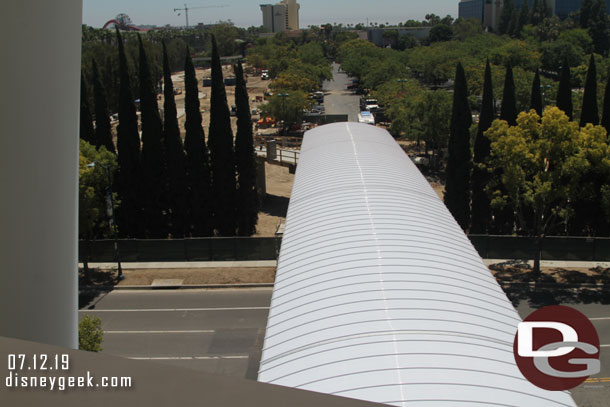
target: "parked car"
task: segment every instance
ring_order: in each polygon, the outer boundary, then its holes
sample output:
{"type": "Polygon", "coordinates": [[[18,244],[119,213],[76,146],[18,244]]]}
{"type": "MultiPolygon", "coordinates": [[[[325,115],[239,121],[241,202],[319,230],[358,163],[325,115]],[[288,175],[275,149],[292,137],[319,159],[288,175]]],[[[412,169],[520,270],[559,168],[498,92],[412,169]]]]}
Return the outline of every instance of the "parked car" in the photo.
{"type": "Polygon", "coordinates": [[[203,78],[203,85],[204,87],[208,87],[212,85],[212,79],[209,77],[205,77],[207,78],[203,78]]]}
{"type": "Polygon", "coordinates": [[[236,116],[237,112],[236,106],[234,105],[231,106],[230,115],[232,116],[236,116]]]}
{"type": "Polygon", "coordinates": [[[269,74],[267,70],[263,70],[261,74],[261,80],[266,80],[270,79],[269,74]]]}
{"type": "Polygon", "coordinates": [[[375,119],[373,114],[369,111],[364,110],[366,111],[361,111],[358,115],[358,122],[368,124],[375,125],[375,119]]]}

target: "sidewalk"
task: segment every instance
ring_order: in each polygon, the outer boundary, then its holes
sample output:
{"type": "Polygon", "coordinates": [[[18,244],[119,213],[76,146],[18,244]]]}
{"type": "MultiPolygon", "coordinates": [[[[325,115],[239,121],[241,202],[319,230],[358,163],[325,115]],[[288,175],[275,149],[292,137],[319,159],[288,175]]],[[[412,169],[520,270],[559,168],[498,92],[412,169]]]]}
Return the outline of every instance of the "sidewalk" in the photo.
{"type": "MultiPolygon", "coordinates": [[[[261,260],[257,261],[221,261],[199,262],[126,262],[122,263],[123,270],[136,269],[182,269],[205,268],[246,268],[277,267],[277,260],[261,260]]],[[[544,260],[540,262],[542,267],[550,267],[571,269],[574,268],[586,268],[588,269],[597,267],[606,268],[610,268],[610,262],[594,261],[558,261],[544,260]]],[[[484,263],[488,266],[493,264],[513,262],[517,262],[533,266],[533,260],[527,261],[500,259],[483,259],[484,263]]],[[[107,263],[88,263],[90,268],[113,269],[117,266],[117,262],[111,262],[107,263]]],[[[79,267],[83,267],[83,263],[79,263],[79,267]]]]}
{"type": "MultiPolygon", "coordinates": [[[[596,261],[561,261],[541,260],[541,267],[573,269],[574,268],[582,268],[589,269],[598,267],[605,268],[610,268],[610,262],[596,261]]],[[[534,262],[533,260],[527,261],[516,260],[500,259],[483,259],[485,264],[488,266],[494,264],[499,264],[511,262],[518,262],[522,264],[528,264],[529,266],[533,266],[534,262]]]]}
{"type": "MultiPolygon", "coordinates": [[[[266,261],[221,261],[199,262],[125,262],[121,263],[123,270],[138,269],[181,269],[204,268],[250,268],[273,267],[277,266],[277,260],[268,260],[266,261]]],[[[109,263],[88,263],[89,268],[110,269],[114,269],[118,266],[116,262],[111,262],[109,263]]],[[[79,267],[83,268],[83,263],[79,263],[79,267]]]]}

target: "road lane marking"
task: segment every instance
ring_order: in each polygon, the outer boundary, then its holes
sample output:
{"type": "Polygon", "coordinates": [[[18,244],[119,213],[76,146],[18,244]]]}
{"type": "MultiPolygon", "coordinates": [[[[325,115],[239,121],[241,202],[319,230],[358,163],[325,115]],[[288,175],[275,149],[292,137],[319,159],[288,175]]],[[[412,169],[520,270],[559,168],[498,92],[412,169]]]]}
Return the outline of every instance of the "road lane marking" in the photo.
{"type": "Polygon", "coordinates": [[[601,383],[610,382],[610,377],[606,377],[604,378],[589,378],[585,380],[585,383],[601,383]]]}
{"type": "Polygon", "coordinates": [[[610,317],[597,317],[595,318],[590,318],[588,319],[592,321],[599,320],[610,320],[610,317]]]}
{"type": "Polygon", "coordinates": [[[139,360],[203,360],[226,359],[245,359],[249,358],[249,355],[225,355],[223,356],[198,356],[176,357],[127,357],[128,359],[139,360]]]}
{"type": "Polygon", "coordinates": [[[131,331],[118,331],[104,331],[105,334],[172,334],[193,333],[215,333],[215,330],[153,330],[131,331]]]}
{"type": "Polygon", "coordinates": [[[79,312],[87,313],[102,312],[173,312],[196,311],[230,311],[253,310],[269,310],[271,307],[233,307],[229,308],[187,308],[153,309],[89,309],[79,310],[79,312]]]}
{"type": "Polygon", "coordinates": [[[610,344],[603,344],[601,345],[599,346],[601,347],[610,347],[610,344]]]}

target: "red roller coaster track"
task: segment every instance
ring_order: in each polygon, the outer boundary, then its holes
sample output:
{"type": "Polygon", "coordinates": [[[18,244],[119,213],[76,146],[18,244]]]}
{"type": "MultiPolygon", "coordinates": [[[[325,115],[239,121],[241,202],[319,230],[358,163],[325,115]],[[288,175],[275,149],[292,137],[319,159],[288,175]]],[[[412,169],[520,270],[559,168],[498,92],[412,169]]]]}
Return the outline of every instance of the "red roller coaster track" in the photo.
{"type": "Polygon", "coordinates": [[[120,27],[119,28],[130,31],[147,31],[145,30],[133,25],[123,25],[118,21],[116,19],[112,19],[110,20],[104,24],[103,29],[106,29],[109,25],[114,24],[118,25],[120,27]]]}

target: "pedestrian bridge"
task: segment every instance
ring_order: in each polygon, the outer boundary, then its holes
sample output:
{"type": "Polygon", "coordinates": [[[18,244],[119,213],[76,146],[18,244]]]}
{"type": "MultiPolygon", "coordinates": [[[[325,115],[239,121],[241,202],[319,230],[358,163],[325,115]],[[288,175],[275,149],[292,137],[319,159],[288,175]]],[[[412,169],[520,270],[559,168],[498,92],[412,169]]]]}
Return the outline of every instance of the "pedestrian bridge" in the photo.
{"type": "Polygon", "coordinates": [[[528,382],[519,371],[513,358],[513,340],[520,317],[462,230],[417,168],[386,131],[366,124],[337,123],[319,127],[305,133],[287,216],[259,373],[259,381],[353,398],[402,406],[576,406],[568,392],[546,392],[528,382]]]}

